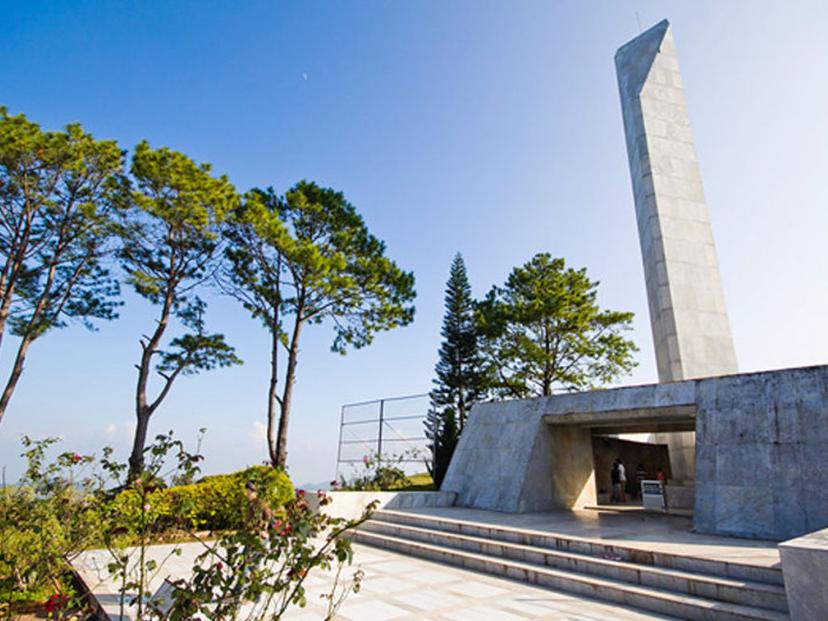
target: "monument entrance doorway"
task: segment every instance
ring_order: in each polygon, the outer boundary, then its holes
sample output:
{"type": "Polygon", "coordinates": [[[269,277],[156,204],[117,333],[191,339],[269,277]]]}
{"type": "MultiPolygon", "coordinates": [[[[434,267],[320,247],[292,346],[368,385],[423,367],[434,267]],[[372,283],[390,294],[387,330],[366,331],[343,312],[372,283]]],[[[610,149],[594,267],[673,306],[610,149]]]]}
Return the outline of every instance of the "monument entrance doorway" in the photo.
{"type": "Polygon", "coordinates": [[[666,406],[593,412],[571,412],[552,414],[544,416],[550,444],[552,496],[558,506],[579,509],[605,506],[619,499],[611,497],[612,483],[611,474],[613,462],[618,458],[624,466],[626,474],[625,491],[625,504],[634,506],[640,503],[639,478],[656,479],[660,470],[664,478],[668,508],[685,512],[692,511],[694,495],[694,481],[673,479],[672,455],[667,443],[661,442],[676,433],[695,435],[696,407],[691,405],[666,406]]]}

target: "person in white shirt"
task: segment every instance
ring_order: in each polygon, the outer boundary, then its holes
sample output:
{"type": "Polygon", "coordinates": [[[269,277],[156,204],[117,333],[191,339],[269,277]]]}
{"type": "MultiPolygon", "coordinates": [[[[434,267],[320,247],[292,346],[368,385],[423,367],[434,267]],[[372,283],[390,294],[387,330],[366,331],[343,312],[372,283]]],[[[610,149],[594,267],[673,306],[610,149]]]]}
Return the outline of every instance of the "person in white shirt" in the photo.
{"type": "Polygon", "coordinates": [[[619,502],[624,503],[626,500],[625,493],[626,483],[627,481],[624,464],[619,459],[617,460],[618,466],[618,475],[620,486],[620,493],[619,502]]]}

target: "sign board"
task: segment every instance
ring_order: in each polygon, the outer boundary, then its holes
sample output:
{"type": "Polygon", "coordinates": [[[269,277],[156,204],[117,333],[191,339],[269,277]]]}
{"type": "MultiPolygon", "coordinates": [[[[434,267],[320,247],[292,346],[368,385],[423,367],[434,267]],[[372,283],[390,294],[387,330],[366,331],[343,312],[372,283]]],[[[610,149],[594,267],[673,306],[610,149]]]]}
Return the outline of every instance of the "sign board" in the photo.
{"type": "Polygon", "coordinates": [[[177,589],[173,583],[167,577],[163,582],[156,592],[149,598],[148,603],[151,608],[157,612],[165,616],[168,614],[175,601],[175,593],[177,589]]]}
{"type": "Polygon", "coordinates": [[[641,480],[641,492],[644,508],[653,510],[666,511],[666,505],[663,486],[661,481],[655,480],[641,480]]]}

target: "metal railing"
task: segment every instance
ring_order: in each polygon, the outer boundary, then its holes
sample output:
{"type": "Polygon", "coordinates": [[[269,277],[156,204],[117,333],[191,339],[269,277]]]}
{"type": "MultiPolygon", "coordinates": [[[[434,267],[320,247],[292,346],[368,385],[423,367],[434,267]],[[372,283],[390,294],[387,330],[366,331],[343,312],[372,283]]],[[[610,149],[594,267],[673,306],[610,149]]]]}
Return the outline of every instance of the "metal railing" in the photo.
{"type": "Polygon", "coordinates": [[[385,398],[342,405],[335,478],[339,479],[343,465],[362,463],[366,457],[381,462],[392,462],[404,466],[416,463],[421,465],[420,470],[424,470],[423,461],[428,452],[428,443],[423,426],[429,406],[428,393],[385,398]]]}

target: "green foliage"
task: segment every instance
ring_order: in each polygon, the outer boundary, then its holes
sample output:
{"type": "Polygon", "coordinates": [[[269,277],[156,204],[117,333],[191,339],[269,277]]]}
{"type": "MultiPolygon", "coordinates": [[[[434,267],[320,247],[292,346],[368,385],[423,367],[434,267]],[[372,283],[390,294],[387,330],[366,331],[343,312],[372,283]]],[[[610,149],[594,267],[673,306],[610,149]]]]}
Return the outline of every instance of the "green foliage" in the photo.
{"type": "Polygon", "coordinates": [[[603,385],[630,371],[635,365],[633,354],[638,350],[633,342],[622,335],[631,328],[632,313],[599,309],[597,301],[597,283],[588,279],[585,269],[566,268],[564,260],[542,253],[535,256],[526,264],[513,270],[503,287],[493,287],[484,301],[479,304],[477,316],[481,327],[486,362],[496,389],[501,395],[521,398],[552,394],[553,390],[584,390],[603,385]]]}
{"type": "Polygon", "coordinates": [[[191,332],[172,340],[169,351],[162,351],[158,369],[162,374],[189,373],[240,363],[221,334],[205,334],[203,316],[207,305],[195,294],[195,290],[215,269],[220,241],[219,228],[226,216],[238,203],[239,197],[226,177],[212,177],[209,164],[198,165],[185,155],[165,148],[153,150],[145,140],[135,147],[131,168],[136,188],[129,193],[128,208],[124,210],[120,229],[123,242],[119,254],[128,281],[139,295],[162,307],[161,321],[166,325],[170,313],[174,314],[191,332]]]}
{"type": "MultiPolygon", "coordinates": [[[[306,605],[304,581],[313,569],[335,570],[335,580],[326,597],[330,619],[350,592],[358,590],[362,576],[358,570],[345,584],[340,579],[343,569],[352,562],[353,555],[348,533],[368,518],[376,505],[370,506],[359,519],[351,521],[330,516],[316,508],[323,508],[332,501],[320,491],[313,509],[302,490],[294,492],[286,473],[267,466],[255,466],[230,475],[207,476],[197,482],[165,488],[160,476],[171,453],[178,463],[166,478],[179,481],[191,480],[196,472],[199,456],[190,454],[170,434],[158,436],[145,451],[146,469],[110,502],[103,528],[105,543],[112,560],[108,565],[110,575],[118,580],[120,597],[120,617],[124,617],[127,606],[133,606],[136,618],[180,620],[197,618],[278,620],[289,607],[306,605]],[[163,602],[151,597],[149,584],[167,573],[165,563],[181,552],[178,545],[169,546],[163,559],[147,558],[147,550],[172,527],[183,528],[203,545],[205,551],[195,561],[189,576],[175,581],[172,601],[163,602]],[[214,542],[195,532],[211,520],[221,527],[230,527],[214,542]],[[243,517],[254,506],[267,509],[267,521],[250,520],[243,517]],[[247,480],[255,482],[259,496],[248,499],[242,491],[247,480]]],[[[110,481],[121,482],[128,466],[110,461],[108,451],[102,463],[110,481]]]]}
{"type": "Polygon", "coordinates": [[[271,322],[275,310],[281,311],[281,315],[293,315],[301,322],[320,323],[329,317],[334,333],[333,350],[343,354],[348,345],[358,348],[370,344],[375,332],[409,324],[413,319],[414,278],[385,256],[385,244],[369,233],[362,218],[340,192],[302,180],[281,198],[272,189],[252,191],[231,222],[227,234],[232,243],[226,252],[231,265],[227,286],[231,293],[238,293],[246,309],[263,321],[268,329],[280,329],[271,322]]]}
{"type": "Polygon", "coordinates": [[[46,452],[58,441],[53,438],[37,441],[24,437],[23,441],[28,468],[17,486],[0,488],[0,604],[5,603],[42,600],[52,593],[63,593],[75,601],[75,596],[66,578],[68,563],[82,551],[100,540],[101,507],[93,493],[95,482],[90,470],[94,458],[73,453],[62,453],[52,462],[47,461],[46,452]]]}
{"type": "Polygon", "coordinates": [[[114,141],[97,140],[76,124],[67,125],[63,131],[45,132],[23,115],[10,116],[5,108],[0,107],[0,213],[3,225],[0,229],[0,259],[3,263],[0,295],[11,304],[8,317],[17,335],[36,338],[52,327],[64,327],[66,318],[91,319],[110,319],[114,317],[118,287],[101,264],[102,257],[110,250],[111,217],[122,180],[124,154],[114,141]]]}
{"type": "Polygon", "coordinates": [[[248,502],[244,494],[244,487],[247,481],[253,481],[257,486],[260,495],[273,508],[281,507],[295,495],[292,484],[286,472],[267,466],[254,466],[231,474],[205,476],[196,483],[167,487],[154,485],[145,494],[141,487],[134,485],[122,491],[113,499],[111,508],[116,516],[114,520],[129,532],[136,532],[142,518],[142,512],[147,512],[143,518],[154,532],[163,533],[171,529],[184,530],[224,530],[240,528],[243,524],[248,502]]]}
{"type": "Polygon", "coordinates": [[[122,224],[123,245],[120,254],[129,281],[137,293],[155,304],[163,304],[168,294],[172,296],[171,302],[177,310],[188,309],[187,285],[203,281],[212,267],[219,241],[219,225],[238,203],[239,199],[231,183],[223,176],[213,178],[209,164],[197,164],[185,155],[163,147],[155,150],[144,140],[135,147],[130,170],[135,183],[127,199],[128,206],[122,224]]]}
{"type": "Polygon", "coordinates": [[[427,472],[415,474],[408,476],[406,485],[400,490],[409,491],[434,491],[436,489],[432,476],[427,472]]]}
{"type": "Polygon", "coordinates": [[[340,192],[302,180],[282,197],[272,189],[251,191],[229,221],[225,231],[227,267],[219,279],[225,292],[236,298],[253,317],[261,321],[271,334],[272,374],[270,388],[268,417],[269,441],[273,463],[283,468],[286,457],[287,424],[298,356],[300,335],[304,325],[327,322],[333,329],[332,351],[344,353],[348,347],[360,348],[370,344],[376,332],[406,325],[413,320],[414,276],[401,269],[386,256],[384,243],[370,234],[362,218],[340,192]],[[281,396],[276,394],[276,385],[280,382],[277,372],[280,345],[287,353],[281,396]],[[276,403],[280,407],[278,447],[273,436],[276,403]],[[284,325],[289,317],[293,324],[284,325]]]}
{"type": "MultiPolygon", "coordinates": [[[[335,578],[329,591],[321,596],[327,603],[326,619],[332,619],[349,593],[359,591],[364,573],[358,569],[347,582],[341,583],[342,570],[353,562],[353,552],[349,538],[344,536],[369,518],[377,503],[371,504],[356,521],[331,517],[323,511],[313,510],[301,489],[286,505],[280,516],[272,520],[265,532],[256,528],[239,530],[225,535],[215,542],[203,542],[207,550],[195,560],[192,576],[173,581],[175,589],[171,602],[150,601],[149,618],[182,621],[203,617],[219,621],[240,619],[279,620],[291,606],[305,607],[307,600],[305,582],[311,572],[318,569],[333,572],[335,578]]],[[[322,509],[332,501],[324,492],[317,492],[316,504],[322,509]]]]}
{"type": "Polygon", "coordinates": [[[345,491],[384,491],[402,489],[410,484],[407,476],[400,466],[405,454],[390,458],[381,459],[381,455],[377,453],[364,456],[362,464],[363,469],[348,481],[343,477],[336,487],[345,491]]]}
{"type": "Polygon", "coordinates": [[[8,328],[21,339],[0,402],[0,420],[22,373],[29,345],[51,329],[65,327],[69,320],[77,320],[93,330],[93,320],[109,320],[117,317],[119,289],[117,281],[111,277],[104,261],[111,248],[113,225],[112,219],[123,184],[124,155],[115,141],[97,140],[76,124],[67,125],[63,131],[46,132],[22,115],[9,115],[6,108],[0,107],[0,343],[8,328]]]}
{"type": "Polygon", "coordinates": [[[141,339],[142,349],[136,391],[136,415],[138,422],[130,464],[133,478],[142,470],[142,453],[150,417],[165,398],[177,377],[242,363],[222,335],[207,333],[204,320],[206,305],[197,295],[198,288],[213,273],[220,258],[220,228],[228,213],[237,207],[240,198],[226,176],[214,177],[208,164],[197,164],[185,155],[166,148],[153,149],[144,141],[136,145],[131,164],[132,186],[123,195],[125,205],[120,222],[121,245],[118,256],[128,281],[137,293],[160,308],[153,332],[141,339]],[[153,359],[158,361],[154,369],[164,382],[156,397],[149,400],[147,393],[153,359]],[[176,318],[187,331],[162,345],[172,317],[176,318]]]}
{"type": "Polygon", "coordinates": [[[436,488],[439,489],[446,474],[459,438],[460,432],[457,423],[457,417],[454,407],[448,406],[439,411],[430,408],[425,422],[427,439],[429,439],[429,448],[431,452],[431,462],[428,466],[436,488]]]}
{"type": "Polygon", "coordinates": [[[474,303],[464,261],[461,254],[457,253],[452,262],[449,279],[446,286],[444,306],[445,310],[441,334],[443,338],[435,371],[437,377],[434,381],[435,387],[430,394],[432,407],[436,409],[447,407],[453,407],[457,416],[459,429],[462,430],[471,405],[485,397],[487,390],[486,379],[482,370],[482,360],[479,351],[477,329],[474,317],[474,303]]]}

